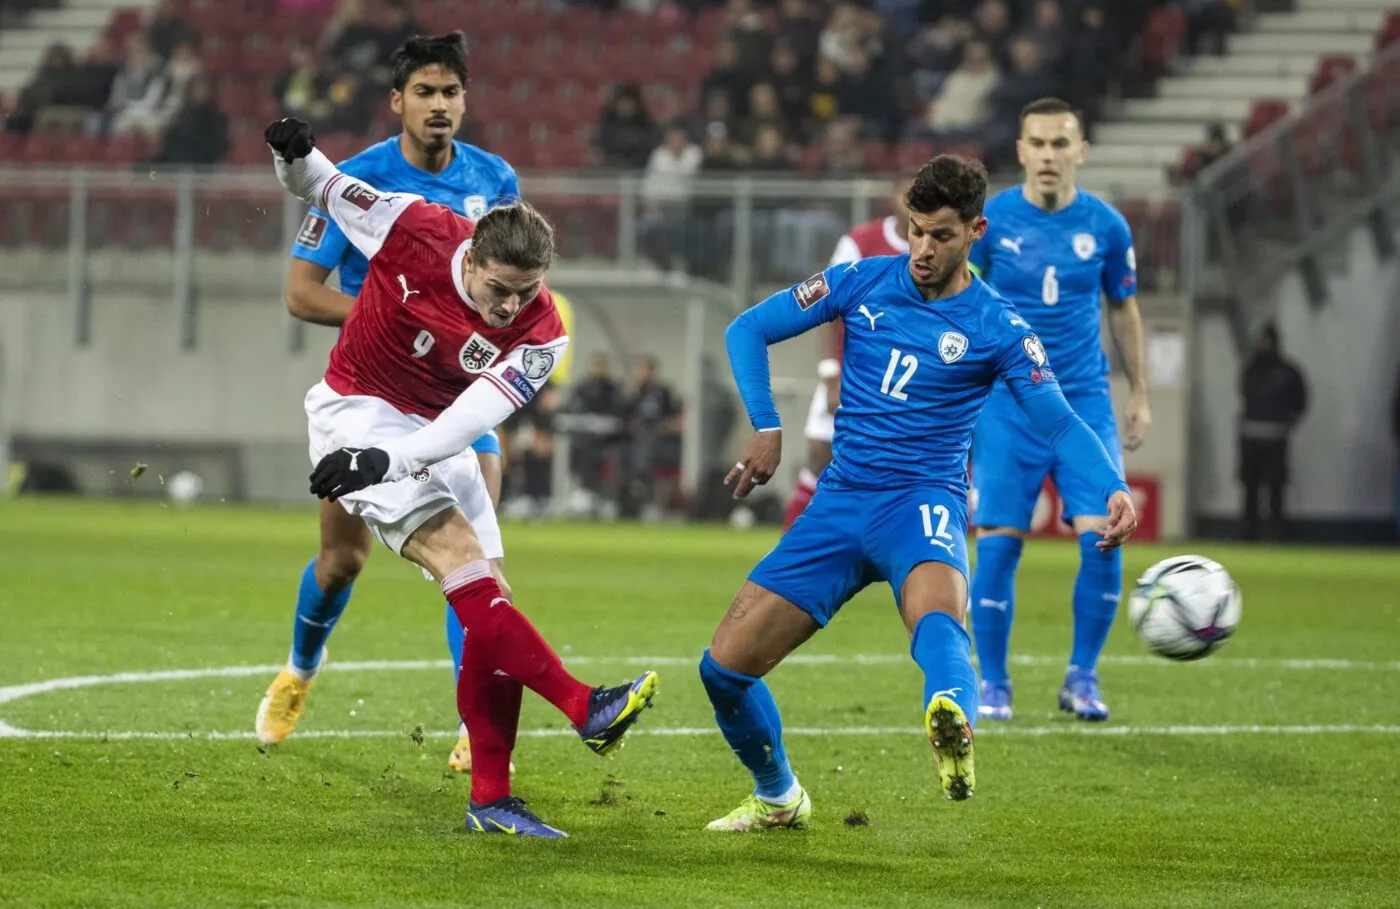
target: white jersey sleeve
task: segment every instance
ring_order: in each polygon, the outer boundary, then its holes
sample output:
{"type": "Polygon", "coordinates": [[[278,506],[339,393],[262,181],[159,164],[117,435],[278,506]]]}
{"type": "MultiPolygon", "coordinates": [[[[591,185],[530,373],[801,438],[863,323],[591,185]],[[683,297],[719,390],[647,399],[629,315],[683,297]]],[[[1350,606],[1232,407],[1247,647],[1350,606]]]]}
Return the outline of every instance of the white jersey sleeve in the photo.
{"type": "Polygon", "coordinates": [[[828,266],[846,264],[862,258],[859,248],[850,235],[846,234],[839,239],[828,266]]]}
{"type": "Polygon", "coordinates": [[[354,246],[370,260],[379,252],[394,225],[414,201],[423,199],[415,194],[383,192],[358,179],[339,171],[321,151],[315,149],[306,157],[287,164],[280,155],[273,154],[279,180],[292,193],[314,207],[326,212],[354,246]]]}
{"type": "Polygon", "coordinates": [[[465,451],[472,442],[500,424],[516,410],[524,406],[543,388],[562,360],[569,343],[568,335],[541,343],[519,345],[482,374],[447,408],[431,423],[408,435],[387,441],[380,446],[389,456],[389,469],[383,482],[392,482],[465,451]]]}

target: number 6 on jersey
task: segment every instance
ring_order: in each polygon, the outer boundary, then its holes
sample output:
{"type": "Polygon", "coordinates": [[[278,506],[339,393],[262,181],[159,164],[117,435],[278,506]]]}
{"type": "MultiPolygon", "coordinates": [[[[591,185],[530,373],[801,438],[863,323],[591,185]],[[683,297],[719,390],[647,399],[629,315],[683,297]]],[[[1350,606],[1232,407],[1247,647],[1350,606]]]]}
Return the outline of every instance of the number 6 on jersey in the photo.
{"type": "Polygon", "coordinates": [[[912,354],[905,355],[898,349],[892,349],[888,366],[882,382],[881,393],[888,395],[900,401],[908,401],[908,396],[903,390],[918,368],[918,359],[912,354]],[[891,389],[891,383],[894,377],[897,367],[902,365],[905,371],[891,389]]]}

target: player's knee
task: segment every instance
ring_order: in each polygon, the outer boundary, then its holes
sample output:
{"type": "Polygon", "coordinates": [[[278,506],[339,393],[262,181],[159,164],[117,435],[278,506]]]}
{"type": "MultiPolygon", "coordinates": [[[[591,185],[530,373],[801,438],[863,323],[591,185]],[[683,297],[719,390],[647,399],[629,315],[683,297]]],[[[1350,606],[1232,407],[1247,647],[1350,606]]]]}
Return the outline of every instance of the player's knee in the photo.
{"type": "Polygon", "coordinates": [[[1102,538],[1096,533],[1088,532],[1080,535],[1079,540],[1081,556],[1081,571],[1101,579],[1105,583],[1117,589],[1121,587],[1123,571],[1123,554],[1120,548],[1105,550],[1098,549],[1097,544],[1102,538]]]}
{"type": "Polygon", "coordinates": [[[752,686],[755,682],[755,678],[725,667],[713,654],[711,649],[706,649],[703,654],[699,663],[699,673],[702,683],[712,700],[721,696],[733,696],[752,686]]]}
{"type": "Polygon", "coordinates": [[[1011,574],[1015,572],[1024,547],[1024,540],[1018,531],[1010,533],[996,533],[980,534],[976,546],[978,571],[979,575],[986,572],[1011,574]]]}
{"type": "Polygon", "coordinates": [[[965,621],[968,592],[966,580],[958,569],[946,563],[931,561],[916,566],[909,574],[903,583],[900,601],[901,613],[910,632],[914,631],[921,619],[932,612],[943,612],[960,622],[965,621]]]}
{"type": "Polygon", "coordinates": [[[323,548],[317,559],[316,573],[323,589],[340,589],[356,580],[363,569],[369,557],[368,549],[353,545],[342,545],[323,548]]]}
{"type": "Polygon", "coordinates": [[[1005,526],[979,526],[976,530],[978,540],[1005,538],[1020,541],[1024,539],[1025,533],[1022,529],[1005,526]]]}

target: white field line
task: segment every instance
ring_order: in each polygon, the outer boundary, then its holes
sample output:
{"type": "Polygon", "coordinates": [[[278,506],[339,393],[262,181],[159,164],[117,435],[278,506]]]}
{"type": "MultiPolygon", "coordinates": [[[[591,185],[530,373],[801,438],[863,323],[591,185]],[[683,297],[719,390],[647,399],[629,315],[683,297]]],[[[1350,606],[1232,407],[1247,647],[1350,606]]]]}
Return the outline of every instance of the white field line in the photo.
{"type": "MultiPolygon", "coordinates": [[[[281,663],[177,670],[165,670],[68,677],[0,687],[0,705],[44,693],[105,685],[273,675],[282,668],[281,663]]],[[[1147,727],[1070,725],[1063,727],[1004,727],[993,734],[1029,735],[1220,734],[1256,734],[1268,732],[1312,734],[1371,731],[1389,733],[1400,727],[1339,725],[1325,726],[1193,726],[1147,727]]],[[[1343,659],[1215,659],[1193,665],[1247,669],[1400,671],[1400,661],[1363,661],[1343,659]]],[[[237,739],[252,738],[251,733],[95,732],[23,730],[0,721],[0,737],[178,739],[182,738],[237,739]]],[[[783,665],[809,666],[897,664],[909,660],[903,654],[866,654],[844,655],[794,654],[783,665]]],[[[424,660],[420,661],[358,661],[330,663],[328,672],[451,670],[450,660],[424,660]]],[[[647,656],[590,657],[565,657],[569,665],[694,666],[696,657],[647,656]]],[[[865,735],[907,733],[902,727],[837,727],[829,729],[787,729],[793,735],[865,735]]],[[[1101,664],[1139,666],[1170,666],[1172,661],[1148,656],[1103,657],[1101,664]]],[[[298,737],[394,737],[402,732],[363,730],[338,732],[304,732],[298,737]]],[[[1021,655],[1010,660],[1016,665],[1060,665],[1062,657],[1021,655]]],[[[654,730],[648,734],[690,735],[711,734],[710,729],[654,730]]],[[[568,730],[521,730],[521,735],[573,734],[568,730]]]]}
{"type": "MultiPolygon", "coordinates": [[[[1088,725],[1066,721],[1063,725],[1018,727],[987,724],[979,728],[977,736],[1010,737],[1083,736],[1098,737],[1173,736],[1311,735],[1370,734],[1400,735],[1400,725],[1189,725],[1143,726],[1088,725]]],[[[209,731],[205,732],[24,730],[0,724],[0,738],[118,741],[144,740],[231,741],[254,741],[253,731],[209,731]]],[[[784,736],[912,736],[925,734],[916,726],[850,726],[846,727],[784,727],[784,736]]],[[[409,738],[409,731],[371,730],[309,730],[296,733],[296,739],[378,739],[409,738]]],[[[665,737],[695,737],[719,735],[714,727],[636,728],[630,735],[665,737]]],[[[519,731],[521,737],[536,738],[577,737],[571,728],[540,728],[519,731]]],[[[434,730],[421,733],[427,739],[456,739],[456,730],[434,730]]]]}

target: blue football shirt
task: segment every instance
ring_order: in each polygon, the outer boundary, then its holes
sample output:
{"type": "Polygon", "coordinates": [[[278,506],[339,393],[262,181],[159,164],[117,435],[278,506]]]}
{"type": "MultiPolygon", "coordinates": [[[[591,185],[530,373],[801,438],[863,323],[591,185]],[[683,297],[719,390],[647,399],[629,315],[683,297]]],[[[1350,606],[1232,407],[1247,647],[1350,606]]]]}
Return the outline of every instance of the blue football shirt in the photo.
{"type": "Polygon", "coordinates": [[[820,481],[835,488],[884,490],[910,486],[941,486],[965,495],[967,458],[973,427],[995,382],[1001,378],[1033,420],[1044,427],[1051,445],[1060,445],[1107,496],[1123,482],[1099,441],[1066,404],[1040,339],[1009,303],[978,278],[963,292],[947,299],[925,300],[909,274],[909,255],[870,258],[831,267],[800,284],[776,294],[739,316],[727,331],[727,346],[741,395],[756,430],[777,428],[778,419],[771,392],[765,346],[839,317],[844,321],[844,339],[841,402],[835,416],[833,459],[820,481]]]}
{"type": "Polygon", "coordinates": [[[1043,341],[1062,388],[1068,393],[1104,389],[1109,366],[1101,338],[1101,300],[1106,297],[1112,306],[1137,293],[1136,265],[1130,230],[1124,217],[1110,204],[1081,189],[1067,207],[1050,213],[1026,200],[1019,185],[1003,191],[987,201],[984,212],[989,222],[986,234],[973,247],[968,261],[975,271],[1013,305],[1043,341]]]}
{"type": "MultiPolygon", "coordinates": [[[[338,164],[340,170],[383,191],[416,194],[475,220],[492,207],[517,200],[520,196],[516,172],[503,158],[454,139],[454,158],[441,173],[433,174],[412,165],[402,154],[399,136],[393,136],[338,164]]],[[[297,236],[291,255],[339,271],[340,290],[351,296],[357,296],[368,270],[368,260],[349,241],[325,213],[313,208],[307,215],[297,236]]]]}

